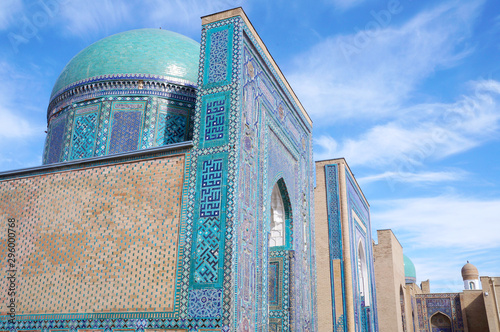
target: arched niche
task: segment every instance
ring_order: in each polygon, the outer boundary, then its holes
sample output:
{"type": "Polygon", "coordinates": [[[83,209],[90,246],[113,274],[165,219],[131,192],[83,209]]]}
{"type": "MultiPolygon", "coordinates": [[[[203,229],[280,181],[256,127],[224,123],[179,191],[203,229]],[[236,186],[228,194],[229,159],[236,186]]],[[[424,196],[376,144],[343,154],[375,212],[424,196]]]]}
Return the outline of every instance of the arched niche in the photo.
{"type": "Polygon", "coordinates": [[[272,189],[270,203],[271,203],[270,212],[270,228],[269,247],[279,249],[292,249],[292,222],[291,218],[292,214],[290,201],[286,185],[282,177],[275,184],[272,189]]]}
{"type": "Polygon", "coordinates": [[[358,280],[359,286],[360,296],[364,297],[364,302],[365,306],[370,306],[370,300],[371,294],[369,286],[368,273],[367,263],[365,251],[362,241],[359,241],[358,246],[358,280]]]}
{"type": "Polygon", "coordinates": [[[441,312],[436,312],[435,314],[431,316],[430,320],[430,324],[432,329],[432,332],[451,332],[452,330],[451,321],[449,317],[443,313],[441,312]]]}
{"type": "Polygon", "coordinates": [[[401,312],[401,316],[402,328],[403,332],[405,332],[407,331],[406,322],[405,301],[404,291],[402,286],[400,286],[400,300],[401,312]]]}

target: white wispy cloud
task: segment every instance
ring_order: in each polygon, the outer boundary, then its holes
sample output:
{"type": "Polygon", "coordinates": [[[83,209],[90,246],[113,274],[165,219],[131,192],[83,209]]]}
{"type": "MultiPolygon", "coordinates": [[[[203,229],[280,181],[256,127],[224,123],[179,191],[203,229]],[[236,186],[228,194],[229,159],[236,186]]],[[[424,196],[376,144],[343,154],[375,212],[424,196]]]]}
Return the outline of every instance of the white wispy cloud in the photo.
{"type": "Polygon", "coordinates": [[[134,15],[134,7],[132,3],[128,2],[109,0],[99,1],[91,0],[85,1],[68,1],[60,6],[60,14],[65,27],[64,34],[73,35],[84,38],[89,35],[97,34],[106,36],[118,26],[124,22],[128,21],[132,21],[136,18],[134,15]]]}
{"type": "Polygon", "coordinates": [[[367,0],[331,0],[326,2],[332,3],[335,7],[337,9],[345,10],[359,5],[365,2],[367,0]]]}
{"type": "Polygon", "coordinates": [[[41,121],[36,109],[33,105],[34,101],[26,95],[27,91],[23,88],[26,80],[32,82],[39,82],[35,78],[24,70],[20,70],[4,61],[0,61],[0,76],[6,78],[0,82],[0,170],[5,170],[33,166],[41,163],[42,147],[44,138],[45,122],[41,121]]]}
{"type": "Polygon", "coordinates": [[[433,197],[424,197],[407,199],[373,200],[369,203],[378,211],[372,211],[371,218],[372,224],[381,229],[391,228],[403,247],[403,251],[415,263],[418,281],[431,279],[431,292],[456,292],[463,289],[463,284],[460,272],[461,267],[469,260],[479,269],[480,275],[499,275],[500,258],[494,254],[500,252],[500,224],[497,219],[500,212],[500,199],[483,199],[471,197],[447,195],[433,197]]]}
{"type": "Polygon", "coordinates": [[[23,82],[27,77],[23,70],[18,70],[4,61],[0,61],[0,76],[7,79],[0,81],[0,142],[10,139],[17,139],[29,137],[43,132],[42,127],[36,125],[26,116],[29,108],[27,103],[20,103],[17,97],[22,96],[23,90],[23,82]]]}
{"type": "Polygon", "coordinates": [[[10,28],[12,24],[16,22],[20,13],[21,13],[23,9],[23,5],[22,0],[4,0],[0,2],[0,30],[4,30],[10,28]]]}
{"type": "Polygon", "coordinates": [[[455,181],[463,179],[467,174],[467,172],[460,170],[453,170],[455,171],[431,172],[399,172],[389,171],[379,174],[362,177],[358,178],[358,182],[362,185],[380,181],[396,182],[407,183],[435,183],[440,182],[455,181]]]}
{"type": "Polygon", "coordinates": [[[83,37],[90,35],[109,35],[111,31],[118,29],[123,25],[132,22],[138,27],[164,28],[178,31],[199,33],[201,22],[200,17],[220,11],[236,7],[242,4],[244,0],[222,0],[212,1],[190,0],[183,1],[179,0],[168,1],[160,0],[146,0],[139,2],[126,2],[115,0],[88,0],[86,1],[72,1],[64,4],[61,8],[62,17],[67,27],[66,33],[83,37]]]}
{"type": "Polygon", "coordinates": [[[414,166],[421,165],[424,161],[439,159],[458,153],[466,151],[486,141],[499,138],[498,130],[500,125],[500,82],[490,80],[470,82],[471,92],[461,97],[455,103],[425,104],[420,104],[400,112],[405,113],[405,117],[374,126],[356,138],[349,138],[339,142],[327,134],[315,139],[317,160],[326,159],[331,156],[345,157],[351,165],[362,165],[374,167],[383,166],[390,166],[390,171],[402,173],[412,171],[414,166]]]}
{"type": "Polygon", "coordinates": [[[466,250],[473,251],[494,248],[500,249],[500,224],[497,219],[500,214],[500,199],[481,199],[444,195],[436,197],[430,197],[371,201],[371,206],[377,206],[377,211],[372,212],[372,222],[382,228],[390,228],[399,233],[404,233],[400,238],[401,242],[419,249],[423,249],[428,247],[454,249],[457,254],[466,250]]]}
{"type": "MultiPolygon", "coordinates": [[[[318,123],[326,124],[348,118],[373,118],[396,114],[420,82],[439,69],[455,66],[473,50],[464,43],[471,34],[470,29],[475,20],[483,0],[467,2],[452,2],[419,14],[401,26],[392,23],[395,14],[380,15],[374,10],[371,20],[363,27],[355,27],[352,34],[333,36],[318,44],[308,51],[296,57],[294,64],[295,71],[288,75],[289,80],[305,106],[318,123]]],[[[406,10],[401,4],[400,12],[406,10]]]]}
{"type": "Polygon", "coordinates": [[[173,27],[180,27],[194,30],[199,31],[201,23],[200,17],[221,11],[241,6],[244,1],[242,0],[222,0],[212,1],[190,0],[185,1],[179,0],[165,2],[161,0],[147,0],[144,2],[149,8],[149,18],[156,26],[173,27]]]}

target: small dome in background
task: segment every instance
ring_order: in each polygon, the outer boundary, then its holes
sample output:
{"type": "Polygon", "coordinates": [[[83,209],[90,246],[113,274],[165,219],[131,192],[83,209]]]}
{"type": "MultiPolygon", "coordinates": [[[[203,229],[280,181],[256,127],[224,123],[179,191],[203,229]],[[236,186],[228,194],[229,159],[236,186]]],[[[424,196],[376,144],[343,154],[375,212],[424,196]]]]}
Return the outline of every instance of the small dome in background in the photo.
{"type": "Polygon", "coordinates": [[[404,262],[405,280],[406,283],[416,283],[416,270],[414,265],[412,261],[405,255],[403,255],[404,262]]]}
{"type": "Polygon", "coordinates": [[[467,264],[466,264],[462,267],[461,272],[464,281],[465,280],[477,280],[479,279],[479,275],[478,270],[473,264],[470,264],[467,260],[467,264]]]}

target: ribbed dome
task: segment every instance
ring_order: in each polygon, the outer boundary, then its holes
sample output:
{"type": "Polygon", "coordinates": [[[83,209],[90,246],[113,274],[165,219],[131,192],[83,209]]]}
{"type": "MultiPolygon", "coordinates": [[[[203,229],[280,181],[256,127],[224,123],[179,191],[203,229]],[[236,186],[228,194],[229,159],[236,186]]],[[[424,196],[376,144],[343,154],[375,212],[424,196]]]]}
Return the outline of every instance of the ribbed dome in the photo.
{"type": "Polygon", "coordinates": [[[76,55],[64,68],[57,80],[52,91],[51,99],[71,86],[81,83],[96,80],[105,75],[107,79],[111,78],[116,75],[117,79],[129,76],[133,78],[135,74],[157,76],[170,79],[174,82],[195,85],[197,81],[200,45],[195,41],[178,33],[160,29],[139,29],[116,34],[100,40],[89,46],[76,55]]]}
{"type": "Polygon", "coordinates": [[[473,265],[468,262],[462,267],[461,272],[464,281],[465,280],[475,280],[479,279],[479,274],[477,268],[473,265]]]}
{"type": "Polygon", "coordinates": [[[406,283],[415,283],[416,281],[416,270],[414,265],[412,261],[405,255],[403,255],[404,262],[404,266],[406,283]]]}

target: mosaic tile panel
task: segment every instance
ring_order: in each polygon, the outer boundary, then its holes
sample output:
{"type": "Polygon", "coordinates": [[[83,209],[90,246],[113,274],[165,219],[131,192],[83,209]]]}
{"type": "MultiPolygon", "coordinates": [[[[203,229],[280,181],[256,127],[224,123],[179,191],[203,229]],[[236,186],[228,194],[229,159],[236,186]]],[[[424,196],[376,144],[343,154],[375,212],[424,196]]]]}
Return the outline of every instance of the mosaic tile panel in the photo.
{"type": "Polygon", "coordinates": [[[270,262],[269,267],[268,274],[269,272],[269,305],[272,306],[276,306],[280,303],[279,299],[280,287],[279,278],[281,275],[278,262],[270,262]]]}
{"type": "MultiPolygon", "coordinates": [[[[18,278],[17,311],[18,315],[132,312],[155,312],[168,312],[174,310],[179,233],[184,167],[184,156],[175,156],[73,170],[69,172],[58,172],[16,179],[0,181],[0,219],[17,218],[19,227],[17,233],[18,253],[18,278]]],[[[6,256],[6,224],[1,224],[0,255],[6,256]]],[[[7,289],[5,274],[0,281],[2,292],[7,289]]],[[[35,321],[24,322],[26,329],[33,329],[35,321]]],[[[103,328],[102,323],[93,328],[103,328]]]]}
{"type": "Polygon", "coordinates": [[[145,103],[141,102],[124,102],[113,102],[112,106],[112,110],[111,133],[108,150],[109,154],[132,151],[139,149],[139,142],[141,135],[142,123],[145,103]]]}
{"type": "Polygon", "coordinates": [[[224,220],[222,204],[225,200],[225,196],[223,192],[223,184],[224,170],[227,164],[223,158],[211,159],[200,160],[199,166],[200,173],[197,181],[200,189],[198,197],[199,206],[197,216],[198,216],[195,240],[196,246],[191,264],[192,279],[195,286],[214,285],[222,286],[222,262],[221,258],[224,246],[221,235],[224,231],[224,220]]]}
{"type": "Polygon", "coordinates": [[[222,297],[223,293],[222,289],[194,289],[189,291],[189,316],[195,318],[220,318],[222,314],[222,297]]]}
{"type": "Polygon", "coordinates": [[[159,146],[185,141],[187,129],[187,119],[185,116],[177,114],[170,114],[162,112],[158,114],[157,130],[156,141],[156,145],[159,146]]]}
{"type": "Polygon", "coordinates": [[[425,332],[432,332],[433,330],[430,325],[430,321],[433,315],[439,312],[446,314],[451,320],[452,330],[459,332],[464,331],[464,327],[459,293],[440,293],[438,294],[417,294],[416,299],[417,311],[420,331],[425,332]]]}
{"type": "Polygon", "coordinates": [[[64,140],[65,129],[66,123],[66,117],[67,116],[63,115],[51,121],[50,126],[50,131],[49,148],[48,152],[47,163],[55,163],[60,161],[61,155],[62,150],[63,152],[64,140]]]}
{"type": "MultiPolygon", "coordinates": [[[[251,37],[251,32],[245,31],[241,45],[242,61],[240,65],[242,69],[240,103],[239,152],[238,219],[238,289],[234,306],[238,308],[235,315],[236,330],[257,330],[262,326],[273,328],[269,323],[283,313],[268,313],[269,300],[268,275],[268,256],[273,252],[268,250],[269,212],[269,199],[272,188],[278,179],[284,178],[293,209],[293,223],[301,226],[292,239],[300,239],[292,244],[297,254],[295,268],[298,272],[289,280],[290,302],[295,304],[289,311],[289,318],[294,320],[294,329],[308,331],[314,327],[313,296],[311,292],[314,288],[314,283],[311,277],[312,266],[311,251],[304,251],[304,231],[302,226],[310,212],[309,199],[311,193],[310,182],[311,161],[308,149],[309,144],[299,147],[291,137],[286,122],[287,116],[291,116],[291,108],[282,108],[281,118],[278,109],[278,102],[283,103],[283,91],[276,88],[276,77],[268,72],[271,66],[267,63],[256,42],[251,37]],[[307,156],[299,161],[301,155],[307,156]],[[251,40],[247,40],[244,36],[249,36],[251,40]]],[[[310,133],[301,125],[295,132],[305,136],[304,143],[310,141],[310,133]]],[[[279,318],[282,331],[290,331],[290,325],[282,325],[289,320],[279,318]]]]}
{"type": "Polygon", "coordinates": [[[231,69],[233,34],[233,25],[226,25],[211,29],[207,34],[207,44],[210,46],[206,48],[206,61],[204,79],[204,84],[208,86],[216,86],[228,84],[230,82],[232,69],[231,69]]]}
{"type": "Polygon", "coordinates": [[[73,132],[71,144],[71,151],[70,160],[92,157],[94,154],[96,131],[98,116],[98,112],[91,112],[93,113],[85,114],[80,116],[76,116],[74,122],[73,132]]]}
{"type": "MultiPolygon", "coordinates": [[[[272,293],[270,290],[268,299],[269,299],[269,320],[271,323],[273,319],[279,318],[280,325],[283,331],[290,331],[290,317],[291,281],[292,280],[290,272],[291,258],[291,252],[287,250],[275,250],[273,247],[269,252],[269,272],[272,277],[271,272],[274,268],[279,272],[276,276],[276,295],[275,302],[271,295],[272,293]]],[[[273,281],[271,277],[268,284],[270,289],[273,281]]]]}
{"type": "Polygon", "coordinates": [[[271,318],[269,321],[269,332],[282,332],[283,330],[283,324],[281,319],[279,318],[271,318]]]}
{"type": "Polygon", "coordinates": [[[369,276],[374,276],[373,257],[372,246],[370,245],[371,241],[370,214],[368,205],[358,187],[355,180],[348,171],[345,174],[346,180],[348,216],[349,224],[349,233],[351,245],[350,249],[351,253],[351,263],[353,279],[353,288],[355,289],[354,298],[354,314],[356,319],[355,324],[361,328],[368,325],[373,330],[378,324],[378,320],[375,314],[370,314],[377,311],[375,279],[369,276]],[[365,299],[360,293],[358,260],[358,250],[357,243],[364,243],[363,247],[366,255],[368,286],[369,297],[365,299]],[[363,323],[363,317],[366,317],[366,324],[363,323]],[[364,303],[370,304],[365,307],[364,303]]]}
{"type": "Polygon", "coordinates": [[[204,96],[202,100],[202,114],[201,116],[204,121],[202,122],[200,132],[200,145],[204,148],[218,146],[227,143],[228,139],[229,117],[229,108],[230,92],[223,92],[204,96]]]}

